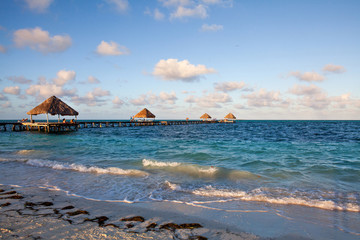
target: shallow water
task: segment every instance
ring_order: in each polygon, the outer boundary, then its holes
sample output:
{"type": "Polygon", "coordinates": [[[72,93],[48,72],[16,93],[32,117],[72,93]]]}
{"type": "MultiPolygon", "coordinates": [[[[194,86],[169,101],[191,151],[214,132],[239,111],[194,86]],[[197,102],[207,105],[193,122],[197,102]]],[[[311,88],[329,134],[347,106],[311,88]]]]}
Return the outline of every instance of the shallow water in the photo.
{"type": "MultiPolygon", "coordinates": [[[[119,128],[89,128],[70,133],[60,134],[49,134],[29,132],[0,132],[0,183],[34,186],[44,186],[63,190],[73,194],[92,199],[133,202],[160,201],[178,201],[225,211],[233,211],[239,209],[239,201],[262,203],[271,208],[278,205],[300,205],[330,211],[343,211],[349,214],[356,213],[355,221],[359,221],[360,203],[360,121],[239,121],[234,124],[217,124],[162,126],[119,128]]],[[[359,232],[358,228],[349,231],[359,232]]]]}

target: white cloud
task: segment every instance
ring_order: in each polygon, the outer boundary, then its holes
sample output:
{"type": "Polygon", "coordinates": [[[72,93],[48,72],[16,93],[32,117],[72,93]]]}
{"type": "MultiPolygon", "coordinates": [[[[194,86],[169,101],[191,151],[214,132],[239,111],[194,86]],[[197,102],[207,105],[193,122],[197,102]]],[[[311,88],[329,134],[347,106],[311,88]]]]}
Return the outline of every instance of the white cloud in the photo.
{"type": "Polygon", "coordinates": [[[20,93],[20,87],[18,86],[11,86],[9,87],[5,87],[3,90],[4,93],[15,95],[19,95],[20,93]]]}
{"type": "Polygon", "coordinates": [[[220,83],[215,83],[215,90],[218,91],[228,92],[232,91],[239,90],[243,89],[245,87],[245,83],[243,82],[222,82],[220,83]]]}
{"type": "Polygon", "coordinates": [[[150,91],[146,94],[141,94],[138,98],[130,100],[130,103],[137,106],[147,105],[151,105],[155,104],[158,100],[159,99],[158,96],[157,96],[150,91]]]}
{"type": "Polygon", "coordinates": [[[204,18],[208,17],[207,10],[205,6],[201,4],[195,7],[191,8],[184,7],[182,6],[177,7],[176,11],[172,13],[171,12],[170,19],[181,19],[191,17],[204,19],[204,18]]]}
{"type": "Polygon", "coordinates": [[[185,6],[190,5],[192,4],[192,0],[158,0],[164,4],[162,5],[166,7],[170,7],[185,6]]]}
{"type": "Polygon", "coordinates": [[[201,28],[201,31],[206,32],[214,32],[218,31],[223,30],[223,26],[221,25],[214,24],[210,25],[206,24],[203,24],[201,28]]]}
{"type": "Polygon", "coordinates": [[[100,55],[111,55],[115,56],[118,55],[122,55],[129,54],[129,50],[126,47],[118,45],[116,42],[110,41],[110,43],[104,41],[100,41],[102,42],[97,46],[96,52],[100,55]]]}
{"type": "Polygon", "coordinates": [[[73,102],[77,105],[84,104],[90,106],[101,106],[105,104],[106,104],[107,100],[101,98],[103,97],[110,96],[110,92],[106,90],[104,90],[100,88],[96,88],[92,90],[94,91],[89,92],[84,96],[83,97],[77,96],[73,96],[72,98],[72,102],[73,102]]]}
{"type": "Polygon", "coordinates": [[[66,89],[65,89],[61,86],[44,82],[41,83],[29,86],[28,90],[27,88],[26,90],[26,94],[37,97],[38,98],[47,98],[53,95],[58,96],[56,97],[70,96],[74,96],[77,90],[75,88],[70,90],[66,89]]]}
{"type": "Polygon", "coordinates": [[[313,71],[314,72],[306,72],[302,73],[298,71],[294,71],[296,72],[290,72],[289,75],[294,77],[301,81],[314,82],[320,82],[324,80],[325,79],[324,76],[321,75],[313,71]]]}
{"type": "Polygon", "coordinates": [[[346,70],[343,66],[330,64],[328,64],[324,66],[322,70],[325,72],[338,73],[344,73],[346,70]]]}
{"type": "Polygon", "coordinates": [[[92,93],[93,95],[93,96],[97,97],[101,97],[108,96],[110,95],[110,91],[106,90],[104,90],[100,87],[96,88],[95,88],[92,93]]]}
{"type": "Polygon", "coordinates": [[[60,70],[57,74],[57,78],[53,79],[53,81],[56,85],[61,86],[62,86],[69,82],[74,80],[76,78],[76,74],[75,71],[60,70]]]}
{"type": "Polygon", "coordinates": [[[49,32],[45,31],[38,27],[32,29],[21,29],[14,32],[14,37],[13,39],[15,43],[16,47],[29,47],[34,50],[42,52],[42,53],[59,52],[65,51],[67,49],[71,46],[72,42],[71,38],[67,35],[56,35],[52,37],[49,34],[49,32]]]}
{"type": "Polygon", "coordinates": [[[12,107],[11,102],[8,101],[0,106],[3,108],[8,108],[12,107]]]}
{"type": "Polygon", "coordinates": [[[159,97],[161,101],[164,101],[169,104],[175,104],[175,103],[178,98],[176,97],[176,93],[174,92],[168,93],[164,92],[160,92],[159,97]]]}
{"type": "Polygon", "coordinates": [[[308,86],[300,85],[295,85],[288,91],[291,93],[295,95],[300,96],[297,102],[298,104],[303,106],[308,107],[319,110],[327,108],[331,103],[331,100],[324,91],[320,88],[312,84],[312,85],[308,86]]]}
{"type": "Polygon", "coordinates": [[[261,89],[257,92],[256,92],[246,95],[243,96],[243,98],[247,99],[247,105],[251,107],[286,107],[290,104],[289,103],[288,101],[282,99],[279,91],[268,91],[265,89],[261,89]]]}
{"type": "Polygon", "coordinates": [[[6,53],[6,48],[4,46],[0,45],[0,52],[2,53],[6,53]]]}
{"type": "Polygon", "coordinates": [[[26,3],[29,9],[36,12],[43,12],[47,10],[47,9],[53,1],[54,0],[25,0],[26,3]]]}
{"type": "Polygon", "coordinates": [[[129,6],[128,0],[106,0],[108,3],[114,6],[115,6],[116,10],[121,13],[124,13],[128,10],[129,6]]]}
{"type": "Polygon", "coordinates": [[[151,11],[148,7],[144,13],[147,15],[151,16],[156,20],[163,20],[165,18],[165,14],[161,12],[158,8],[154,9],[154,11],[151,11]]]}
{"type": "Polygon", "coordinates": [[[125,102],[122,100],[117,96],[112,100],[112,102],[114,105],[114,107],[118,108],[122,106],[125,102]]]}
{"type": "Polygon", "coordinates": [[[312,84],[308,86],[304,85],[299,85],[295,84],[289,91],[291,93],[295,95],[314,95],[319,94],[323,92],[320,88],[313,84],[312,84]]]}
{"type": "Polygon", "coordinates": [[[232,7],[233,0],[202,0],[200,1],[207,5],[214,5],[216,4],[221,5],[225,7],[232,7]]]}
{"type": "Polygon", "coordinates": [[[214,73],[216,71],[212,68],[208,68],[204,65],[198,65],[196,66],[190,63],[188,60],[178,61],[178,59],[168,59],[166,60],[160,60],[156,65],[154,69],[153,74],[154,75],[168,81],[180,80],[186,82],[191,82],[199,79],[204,74],[214,73]]]}
{"type": "Polygon", "coordinates": [[[89,76],[88,79],[87,83],[93,84],[97,84],[101,82],[97,79],[97,78],[93,76],[89,76]]]}
{"type": "Polygon", "coordinates": [[[4,95],[1,93],[0,94],[0,100],[5,101],[3,100],[8,100],[8,98],[4,95]]]}
{"type": "Polygon", "coordinates": [[[171,104],[171,105],[175,104],[176,100],[178,99],[175,92],[168,93],[164,92],[160,92],[158,96],[150,91],[146,94],[141,94],[138,98],[130,100],[130,103],[137,106],[153,105],[157,104],[161,106],[162,106],[165,104],[171,104]]]}
{"type": "Polygon", "coordinates": [[[350,93],[346,93],[339,96],[330,97],[323,89],[312,84],[312,85],[308,86],[304,85],[294,85],[290,90],[289,88],[289,93],[293,94],[298,96],[297,101],[298,105],[311,108],[315,110],[323,110],[332,107],[336,109],[339,108],[344,109],[342,108],[352,107],[356,106],[360,100],[352,99],[350,93]]]}
{"type": "Polygon", "coordinates": [[[28,79],[23,76],[11,76],[7,77],[7,79],[13,82],[21,84],[27,84],[32,83],[32,80],[28,79]]]}
{"type": "Polygon", "coordinates": [[[30,95],[36,96],[40,96],[45,98],[51,96],[51,95],[55,95],[60,97],[65,96],[71,96],[75,95],[76,91],[76,89],[74,88],[70,90],[66,89],[63,89],[63,87],[52,84],[47,84],[45,85],[31,85],[26,91],[27,94],[30,95]]]}
{"type": "MultiPolygon", "coordinates": [[[[170,9],[170,20],[177,19],[194,18],[198,18],[203,19],[208,17],[208,10],[211,6],[232,7],[232,0],[159,0],[163,6],[170,9]]],[[[216,29],[219,30],[221,29],[216,29]]]]}
{"type": "Polygon", "coordinates": [[[157,20],[163,20],[165,16],[164,14],[157,9],[155,9],[154,12],[154,18],[157,20]]]}
{"type": "Polygon", "coordinates": [[[221,103],[225,103],[232,102],[232,98],[227,93],[223,93],[215,92],[216,93],[212,93],[206,94],[201,97],[196,97],[192,95],[191,95],[186,98],[185,97],[185,102],[191,103],[195,103],[199,106],[201,107],[214,108],[221,108],[220,102],[221,103]]]}
{"type": "Polygon", "coordinates": [[[352,100],[350,96],[352,95],[349,93],[345,93],[347,94],[342,94],[341,96],[333,97],[332,100],[335,108],[345,108],[349,105],[355,105],[354,103],[357,101],[352,100]]]}

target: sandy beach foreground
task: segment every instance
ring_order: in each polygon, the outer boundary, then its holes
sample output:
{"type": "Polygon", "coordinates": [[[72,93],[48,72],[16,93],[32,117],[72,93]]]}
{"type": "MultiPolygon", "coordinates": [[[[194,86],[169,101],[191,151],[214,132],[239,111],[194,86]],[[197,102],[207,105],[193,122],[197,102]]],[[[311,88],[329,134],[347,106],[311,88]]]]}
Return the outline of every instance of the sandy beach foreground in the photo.
{"type": "Polygon", "coordinates": [[[230,231],[223,226],[201,219],[196,219],[176,214],[135,207],[129,204],[94,201],[67,195],[63,192],[49,190],[40,188],[0,185],[0,239],[7,239],[261,239],[257,236],[242,232],[230,231]]]}

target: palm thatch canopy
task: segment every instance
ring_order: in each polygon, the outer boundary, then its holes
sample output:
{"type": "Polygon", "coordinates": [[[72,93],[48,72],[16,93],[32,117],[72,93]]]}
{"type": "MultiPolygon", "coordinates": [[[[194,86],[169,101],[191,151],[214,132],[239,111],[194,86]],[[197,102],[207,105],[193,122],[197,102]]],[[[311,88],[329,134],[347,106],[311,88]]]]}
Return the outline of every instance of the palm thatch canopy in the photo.
{"type": "Polygon", "coordinates": [[[142,110],[133,117],[135,118],[155,118],[155,115],[151,113],[148,109],[145,108],[142,110]]]}
{"type": "Polygon", "coordinates": [[[53,115],[72,116],[77,116],[79,113],[55,96],[52,96],[39,105],[28,112],[27,113],[28,115],[49,114],[53,115]]]}
{"type": "Polygon", "coordinates": [[[225,118],[226,119],[236,119],[236,117],[231,113],[230,113],[226,115],[225,118]]]}
{"type": "Polygon", "coordinates": [[[211,116],[208,114],[207,113],[203,114],[200,118],[201,119],[211,119],[211,116]]]}

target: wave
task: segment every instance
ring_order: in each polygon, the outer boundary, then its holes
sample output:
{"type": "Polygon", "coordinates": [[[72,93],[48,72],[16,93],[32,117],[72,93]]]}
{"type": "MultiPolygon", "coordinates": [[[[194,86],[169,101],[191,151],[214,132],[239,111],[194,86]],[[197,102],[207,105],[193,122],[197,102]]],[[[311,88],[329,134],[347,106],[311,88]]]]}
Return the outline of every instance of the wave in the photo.
{"type": "Polygon", "coordinates": [[[245,201],[251,201],[264,202],[273,204],[290,205],[300,205],[310,207],[318,208],[328,210],[348,211],[355,212],[360,212],[360,207],[358,204],[342,201],[344,202],[339,203],[333,200],[313,199],[309,198],[305,196],[297,196],[290,193],[286,194],[289,196],[279,196],[281,197],[270,196],[263,192],[262,189],[255,189],[250,192],[229,190],[227,189],[217,189],[210,186],[194,190],[191,193],[195,195],[210,197],[215,197],[228,198],[245,201]]]}
{"type": "Polygon", "coordinates": [[[37,151],[35,150],[20,150],[15,153],[21,155],[26,155],[31,154],[37,151]]]}
{"type": "Polygon", "coordinates": [[[147,172],[139,170],[133,169],[124,169],[113,167],[104,168],[93,166],[87,166],[79,164],[71,163],[73,164],[62,163],[55,161],[35,159],[29,159],[31,160],[23,159],[15,159],[17,160],[0,158],[0,162],[20,162],[24,163],[28,165],[39,167],[45,167],[54,169],[59,170],[68,170],[80,172],[100,174],[122,175],[126,175],[140,177],[144,177],[149,175],[147,172]]]}
{"type": "Polygon", "coordinates": [[[236,180],[241,179],[256,179],[261,176],[254,174],[247,171],[235,170],[212,166],[204,166],[195,164],[191,164],[175,162],[164,162],[152,160],[144,159],[142,161],[142,165],[147,168],[156,169],[160,169],[168,172],[185,174],[193,177],[208,178],[216,178],[236,180]]]}
{"type": "Polygon", "coordinates": [[[90,167],[79,164],[75,164],[73,163],[71,164],[61,163],[54,161],[32,159],[25,162],[28,164],[34,166],[43,167],[47,167],[58,170],[71,170],[81,172],[83,172],[101,174],[123,175],[139,176],[141,176],[140,177],[149,175],[145,172],[140,170],[132,169],[127,169],[127,170],[115,167],[102,168],[93,166],[90,167]]]}
{"type": "Polygon", "coordinates": [[[160,169],[169,172],[185,174],[195,177],[215,177],[216,174],[219,169],[217,167],[211,166],[202,166],[194,164],[190,164],[175,162],[164,162],[152,160],[144,159],[142,161],[143,166],[148,168],[155,169],[160,169]]]}
{"type": "Polygon", "coordinates": [[[145,159],[143,159],[142,162],[143,166],[148,167],[175,167],[180,165],[182,163],[174,162],[162,162],[156,161],[145,159]]]}

